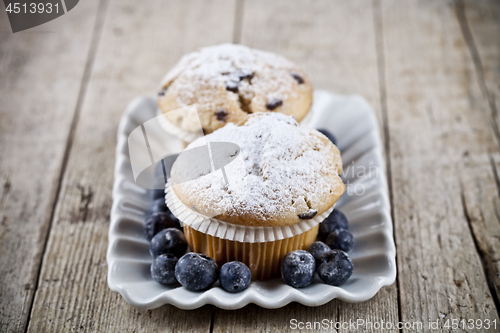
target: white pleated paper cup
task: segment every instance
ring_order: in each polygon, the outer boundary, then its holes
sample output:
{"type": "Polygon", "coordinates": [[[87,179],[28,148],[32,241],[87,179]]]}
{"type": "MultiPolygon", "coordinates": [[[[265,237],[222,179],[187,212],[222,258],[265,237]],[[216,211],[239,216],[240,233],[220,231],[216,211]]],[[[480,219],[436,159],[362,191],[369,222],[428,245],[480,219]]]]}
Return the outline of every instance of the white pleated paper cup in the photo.
{"type": "Polygon", "coordinates": [[[227,262],[236,260],[244,263],[250,268],[253,280],[264,280],[278,276],[282,259],[287,253],[296,250],[305,250],[316,240],[319,224],[330,215],[335,205],[323,213],[311,219],[302,221],[294,225],[279,227],[261,227],[243,226],[230,223],[200,214],[184,204],[176,195],[170,181],[166,184],[166,193],[165,197],[166,203],[171,212],[181,221],[188,244],[192,251],[204,254],[214,259],[219,266],[227,262]]]}
{"type": "Polygon", "coordinates": [[[195,211],[186,205],[177,197],[170,181],[166,184],[166,196],[165,194],[166,203],[171,212],[184,224],[195,230],[218,238],[241,242],[250,243],[269,242],[289,238],[303,233],[318,225],[331,214],[335,206],[334,205],[321,214],[317,215],[311,219],[304,220],[294,225],[278,227],[263,227],[243,226],[223,221],[212,217],[208,217],[200,213],[195,211]]]}

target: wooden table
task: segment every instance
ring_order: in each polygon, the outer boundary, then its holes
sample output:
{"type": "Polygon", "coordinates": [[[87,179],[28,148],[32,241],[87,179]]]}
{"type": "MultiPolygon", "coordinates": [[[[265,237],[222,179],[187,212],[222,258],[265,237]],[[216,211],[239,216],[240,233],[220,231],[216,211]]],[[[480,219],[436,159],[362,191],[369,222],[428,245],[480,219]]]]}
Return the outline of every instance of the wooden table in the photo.
{"type": "Polygon", "coordinates": [[[398,0],[350,1],[183,0],[177,1],[85,0],[59,19],[26,31],[12,34],[4,11],[0,17],[0,331],[41,332],[271,331],[289,330],[291,319],[309,323],[326,319],[343,322],[360,318],[373,322],[438,322],[442,327],[448,319],[496,320],[500,332],[499,312],[500,266],[500,103],[500,1],[402,1],[398,0]],[[398,277],[392,286],[383,288],[372,300],[355,305],[336,300],[315,309],[294,303],[275,311],[251,305],[236,311],[226,311],[210,306],[187,312],[170,305],[148,311],[133,308],[106,286],[106,257],[117,125],[126,105],[137,95],[154,94],[163,75],[182,55],[199,47],[230,41],[276,52],[298,62],[310,75],[315,87],[342,94],[361,94],[376,110],[384,141],[397,251],[398,277]]]}

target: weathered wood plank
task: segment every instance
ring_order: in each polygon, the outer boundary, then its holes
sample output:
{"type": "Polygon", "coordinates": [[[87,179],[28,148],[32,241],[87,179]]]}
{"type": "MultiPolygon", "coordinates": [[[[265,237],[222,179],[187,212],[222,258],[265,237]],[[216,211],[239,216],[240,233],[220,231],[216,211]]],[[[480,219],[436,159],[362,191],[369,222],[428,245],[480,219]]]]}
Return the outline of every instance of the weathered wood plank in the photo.
{"type": "Polygon", "coordinates": [[[380,13],[382,25],[387,99],[387,114],[390,137],[390,154],[396,240],[398,251],[398,260],[401,314],[401,321],[439,321],[440,326],[450,319],[498,319],[498,315],[486,281],[480,257],[477,253],[470,227],[470,207],[477,207],[480,200],[498,200],[498,193],[484,191],[486,183],[496,184],[491,169],[489,155],[494,138],[488,118],[488,105],[482,96],[474,71],[474,66],[455,15],[454,3],[445,1],[388,1],[382,1],[380,13]]]}
{"type": "MultiPolygon", "coordinates": [[[[325,305],[317,307],[308,307],[297,303],[293,303],[279,309],[265,309],[252,304],[236,311],[227,311],[216,309],[213,320],[214,324],[213,332],[281,332],[294,331],[301,332],[305,331],[312,332],[363,332],[380,331],[380,329],[371,329],[370,324],[366,326],[361,324],[358,329],[348,326],[350,322],[356,322],[358,318],[373,323],[389,322],[396,325],[398,321],[397,312],[397,302],[394,287],[387,287],[381,289],[373,299],[362,303],[347,303],[335,300],[325,305]],[[310,324],[313,329],[306,329],[310,324]]],[[[383,332],[397,332],[397,329],[384,329],[383,332]]]]}
{"type": "Polygon", "coordinates": [[[117,127],[121,116],[127,104],[137,95],[154,94],[163,75],[182,55],[198,47],[232,41],[235,7],[234,1],[205,1],[201,0],[157,2],[140,5],[134,0],[111,0],[108,6],[103,32],[95,58],[88,89],[84,101],[59,200],[44,259],[29,326],[29,332],[61,331],[137,332],[170,331],[208,331],[210,327],[211,307],[190,311],[183,311],[171,306],[166,306],[150,311],[135,309],[128,305],[121,296],[109,290],[106,281],[106,251],[108,244],[109,217],[112,201],[111,193],[112,189],[117,127]]]}
{"type": "Polygon", "coordinates": [[[13,34],[4,9],[0,11],[0,196],[0,332],[24,332],[32,303],[57,191],[72,121],[74,117],[83,75],[86,66],[98,4],[94,2],[83,1],[70,13],[41,26],[13,34]]]}
{"type": "Polygon", "coordinates": [[[490,140],[483,145],[490,155],[492,172],[484,164],[482,172],[476,175],[477,182],[476,191],[464,197],[468,214],[478,247],[485,260],[498,302],[498,295],[500,291],[500,204],[498,196],[500,185],[497,168],[500,157],[498,153],[498,146],[500,142],[499,114],[500,86],[500,3],[496,1],[466,1],[465,5],[460,1],[457,6],[457,16],[461,25],[463,34],[475,64],[477,78],[483,97],[487,101],[489,108],[485,110],[485,118],[489,118],[496,140],[490,140]]]}
{"type": "MultiPolygon", "coordinates": [[[[241,42],[246,45],[282,54],[302,66],[309,75],[316,89],[325,89],[342,94],[359,94],[367,98],[376,111],[381,125],[383,120],[380,108],[380,98],[378,81],[376,43],[371,3],[364,1],[246,1],[244,6],[241,42]]],[[[214,332],[233,332],[260,331],[273,332],[291,330],[290,320],[295,319],[299,322],[320,322],[324,319],[342,323],[361,318],[373,322],[398,322],[397,288],[395,284],[382,289],[371,301],[357,304],[350,304],[339,301],[334,301],[319,307],[308,307],[295,303],[276,310],[267,310],[251,305],[237,311],[230,312],[216,309],[214,317],[214,332]]],[[[331,332],[330,328],[322,327],[318,331],[331,332]]],[[[341,331],[356,331],[351,329],[341,331]]]]}

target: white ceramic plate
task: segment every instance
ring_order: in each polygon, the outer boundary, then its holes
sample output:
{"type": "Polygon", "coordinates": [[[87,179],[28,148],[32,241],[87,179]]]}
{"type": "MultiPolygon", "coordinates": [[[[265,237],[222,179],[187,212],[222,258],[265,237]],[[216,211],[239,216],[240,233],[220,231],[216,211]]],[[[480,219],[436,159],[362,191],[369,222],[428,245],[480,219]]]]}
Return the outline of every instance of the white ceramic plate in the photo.
{"type": "Polygon", "coordinates": [[[150,275],[151,258],[148,251],[149,245],[143,235],[142,222],[150,201],[147,191],[134,184],[128,153],[127,136],[133,129],[155,116],[156,100],[151,97],[140,97],[131,102],[122,118],[118,131],[113,199],[107,256],[108,270],[108,284],[111,290],[118,292],[133,306],[150,309],[166,304],[171,304],[183,309],[194,309],[209,303],[224,309],[239,309],[252,302],[264,308],[278,308],[294,301],[310,306],[319,306],[337,298],[350,302],[361,302],[372,298],[382,286],[392,285],[396,278],[395,250],[382,147],[376,118],[369,104],[360,96],[341,96],[322,91],[315,91],[313,109],[304,122],[311,126],[330,130],[337,138],[344,165],[344,178],[348,185],[345,193],[338,202],[336,207],[347,215],[350,223],[350,230],[354,235],[356,244],[350,255],[354,264],[353,276],[343,285],[338,287],[325,284],[316,276],[314,283],[306,288],[296,289],[283,283],[281,279],[252,282],[245,291],[233,294],[225,291],[217,285],[204,292],[192,292],[179,285],[165,286],[153,281],[150,275]]]}

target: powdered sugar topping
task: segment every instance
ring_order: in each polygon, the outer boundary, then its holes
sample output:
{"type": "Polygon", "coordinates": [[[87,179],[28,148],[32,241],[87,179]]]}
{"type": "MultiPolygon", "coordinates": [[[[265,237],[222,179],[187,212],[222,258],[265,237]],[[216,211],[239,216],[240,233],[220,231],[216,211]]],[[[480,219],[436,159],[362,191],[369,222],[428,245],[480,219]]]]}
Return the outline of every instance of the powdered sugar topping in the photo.
{"type": "Polygon", "coordinates": [[[167,87],[175,80],[179,91],[177,100],[178,106],[185,106],[191,103],[196,94],[198,103],[210,103],[213,97],[208,94],[201,97],[198,92],[210,86],[214,88],[223,85],[231,85],[231,82],[239,82],[239,92],[244,102],[249,104],[256,95],[264,96],[268,99],[279,98],[283,99],[293,92],[294,79],[290,74],[298,67],[292,62],[283,57],[273,53],[249,48],[245,46],[232,44],[223,44],[215,46],[206,47],[185,55],[178,63],[165,77],[162,82],[162,88],[167,87]],[[247,80],[239,81],[246,76],[247,80]]]}
{"type": "MultiPolygon", "coordinates": [[[[338,176],[342,169],[339,151],[323,135],[313,129],[298,124],[293,117],[277,113],[258,113],[250,116],[242,126],[229,123],[224,127],[192,143],[187,149],[202,145],[206,142],[231,142],[237,144],[241,150],[240,156],[224,168],[228,181],[227,185],[220,170],[188,182],[176,185],[176,192],[182,193],[194,209],[207,215],[226,217],[221,219],[233,222],[243,219],[250,225],[270,226],[280,224],[279,219],[290,217],[284,224],[297,223],[297,215],[314,210],[325,211],[324,202],[334,194],[340,196],[344,188],[338,176]]],[[[172,171],[172,180],[179,171],[174,163],[172,171]]]]}

